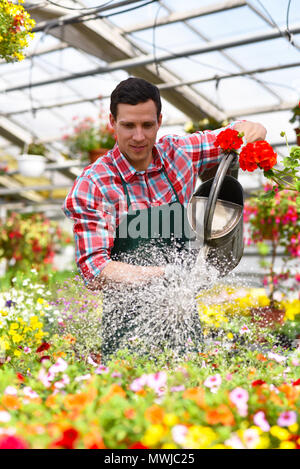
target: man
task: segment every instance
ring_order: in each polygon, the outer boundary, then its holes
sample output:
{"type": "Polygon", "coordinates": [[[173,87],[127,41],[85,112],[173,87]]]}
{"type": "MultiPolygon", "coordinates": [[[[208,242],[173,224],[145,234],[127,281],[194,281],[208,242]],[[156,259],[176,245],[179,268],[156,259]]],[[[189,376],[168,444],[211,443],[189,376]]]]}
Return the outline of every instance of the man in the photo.
{"type": "MultiPolygon", "coordinates": [[[[185,231],[186,206],[193,193],[198,175],[217,164],[222,157],[220,150],[214,147],[214,142],[219,131],[201,132],[186,136],[165,136],[156,144],[157,133],[162,123],[161,102],[158,88],[142,79],[129,77],[118,85],[111,95],[110,122],[115,132],[117,142],[113,150],[86,168],[74,184],[64,203],[64,213],[74,221],[74,229],[77,265],[88,286],[99,290],[107,285],[120,286],[135,288],[164,277],[171,258],[172,246],[179,252],[186,247],[190,235],[185,231]],[[168,219],[168,236],[164,236],[163,220],[168,219]],[[159,223],[153,228],[150,223],[158,213],[159,223]],[[176,203],[177,216],[169,216],[176,203]],[[182,229],[178,236],[178,223],[182,229]]],[[[146,308],[142,300],[139,309],[128,293],[125,303],[109,309],[109,302],[112,294],[110,290],[104,298],[102,354],[106,359],[120,347],[128,344],[128,339],[142,328],[141,309],[146,308]]],[[[265,138],[266,130],[261,124],[244,121],[231,124],[237,131],[243,132],[248,143],[265,138]]],[[[192,339],[197,342],[201,335],[198,317],[194,316],[193,330],[198,330],[198,337],[192,339]]]]}

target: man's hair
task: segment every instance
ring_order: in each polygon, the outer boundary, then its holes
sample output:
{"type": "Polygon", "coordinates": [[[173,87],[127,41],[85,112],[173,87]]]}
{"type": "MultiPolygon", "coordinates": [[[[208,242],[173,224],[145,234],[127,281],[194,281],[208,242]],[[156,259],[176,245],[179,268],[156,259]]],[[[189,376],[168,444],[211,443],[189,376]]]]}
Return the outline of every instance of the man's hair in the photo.
{"type": "Polygon", "coordinates": [[[115,120],[117,117],[117,108],[119,103],[134,105],[147,102],[149,100],[153,100],[156,106],[157,110],[157,118],[159,118],[161,111],[161,102],[160,93],[157,87],[149,82],[143,79],[139,78],[129,78],[119,83],[112,93],[111,95],[110,110],[115,120]]]}

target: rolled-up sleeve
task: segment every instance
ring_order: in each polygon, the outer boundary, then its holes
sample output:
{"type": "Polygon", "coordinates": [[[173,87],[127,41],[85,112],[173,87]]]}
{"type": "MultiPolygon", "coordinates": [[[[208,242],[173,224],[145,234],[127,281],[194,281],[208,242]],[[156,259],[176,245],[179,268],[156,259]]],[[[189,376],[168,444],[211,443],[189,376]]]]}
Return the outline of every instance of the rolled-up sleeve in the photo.
{"type": "Polygon", "coordinates": [[[73,229],[75,244],[75,257],[78,268],[86,283],[88,284],[100,275],[105,266],[111,261],[110,256],[110,251],[113,245],[115,230],[115,216],[114,209],[111,204],[106,201],[99,189],[92,179],[85,177],[80,177],[75,182],[70,192],[66,198],[62,209],[66,216],[74,222],[73,229]]]}

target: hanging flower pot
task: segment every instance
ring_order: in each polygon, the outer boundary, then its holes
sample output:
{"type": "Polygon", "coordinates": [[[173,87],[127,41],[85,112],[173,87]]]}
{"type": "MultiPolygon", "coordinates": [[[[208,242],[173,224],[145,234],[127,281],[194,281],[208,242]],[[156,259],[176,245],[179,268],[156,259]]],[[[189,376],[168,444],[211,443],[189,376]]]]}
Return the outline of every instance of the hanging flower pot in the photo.
{"type": "Polygon", "coordinates": [[[89,155],[90,163],[94,163],[98,158],[106,154],[109,150],[110,149],[104,148],[97,148],[99,149],[94,149],[89,151],[89,155]]]}
{"type": "Polygon", "coordinates": [[[30,32],[35,24],[35,20],[31,19],[29,14],[22,5],[23,1],[22,0],[18,0],[14,3],[8,0],[1,0],[0,5],[0,58],[1,58],[8,62],[22,61],[25,57],[23,53],[24,49],[28,46],[28,39],[33,38],[34,34],[30,32]]]}
{"type": "Polygon", "coordinates": [[[23,176],[28,177],[37,177],[41,176],[44,171],[45,171],[46,163],[45,157],[41,155],[23,154],[17,158],[18,162],[18,167],[19,171],[23,176]]]}

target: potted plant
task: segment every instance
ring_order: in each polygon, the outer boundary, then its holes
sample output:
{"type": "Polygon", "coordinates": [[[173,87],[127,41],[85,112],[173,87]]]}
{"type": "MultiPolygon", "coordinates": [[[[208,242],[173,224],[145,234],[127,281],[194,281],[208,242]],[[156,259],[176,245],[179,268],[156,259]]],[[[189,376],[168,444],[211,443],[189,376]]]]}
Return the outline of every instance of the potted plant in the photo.
{"type": "Polygon", "coordinates": [[[34,34],[30,32],[35,24],[35,22],[30,16],[21,4],[22,0],[18,0],[14,3],[7,0],[1,0],[0,5],[0,58],[1,58],[8,62],[20,61],[24,59],[23,49],[28,46],[28,38],[33,38],[34,34]]]}
{"type": "Polygon", "coordinates": [[[30,177],[39,177],[45,171],[46,161],[45,157],[47,153],[46,147],[41,143],[32,142],[26,147],[25,145],[24,151],[18,158],[18,167],[20,172],[23,176],[30,177]]]}
{"type": "MultiPolygon", "coordinates": [[[[295,191],[285,190],[277,192],[274,198],[254,197],[247,202],[245,208],[245,221],[249,223],[250,244],[253,243],[257,245],[259,253],[262,257],[261,266],[268,271],[263,281],[265,288],[267,288],[270,304],[262,308],[257,308],[252,310],[253,319],[260,325],[266,327],[274,327],[278,324],[282,324],[284,317],[284,311],[279,305],[279,301],[288,293],[296,289],[299,280],[299,276],[295,268],[300,256],[300,206],[297,202],[298,195],[295,191]],[[278,265],[279,258],[282,258],[281,266],[278,265]],[[266,255],[270,255],[270,261],[266,260],[266,255]]],[[[269,191],[268,185],[264,190],[269,191]]]]}
{"type": "Polygon", "coordinates": [[[72,132],[63,136],[64,143],[68,146],[69,151],[72,155],[77,155],[83,160],[89,159],[91,163],[92,163],[102,156],[115,145],[115,141],[114,130],[100,113],[99,119],[96,120],[90,117],[86,117],[80,120],[77,116],[73,118],[72,132]]]}
{"type": "Polygon", "coordinates": [[[300,100],[298,104],[292,109],[293,115],[289,122],[293,124],[295,123],[296,125],[295,129],[297,141],[297,145],[300,146],[300,100]]]}
{"type": "Polygon", "coordinates": [[[23,214],[11,212],[5,220],[0,221],[0,260],[6,259],[8,269],[7,274],[12,278],[19,272],[28,272],[34,267],[41,275],[45,275],[51,266],[53,269],[54,255],[60,251],[62,246],[69,244],[71,241],[69,234],[63,231],[60,227],[57,222],[48,219],[41,213],[33,213],[23,214]]]}

